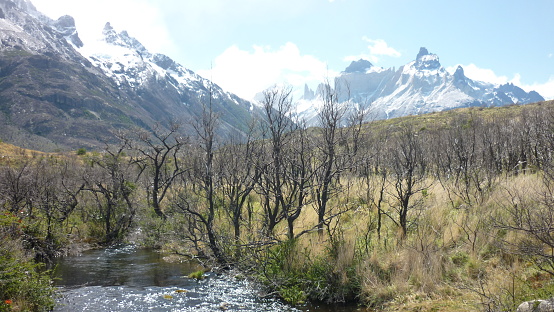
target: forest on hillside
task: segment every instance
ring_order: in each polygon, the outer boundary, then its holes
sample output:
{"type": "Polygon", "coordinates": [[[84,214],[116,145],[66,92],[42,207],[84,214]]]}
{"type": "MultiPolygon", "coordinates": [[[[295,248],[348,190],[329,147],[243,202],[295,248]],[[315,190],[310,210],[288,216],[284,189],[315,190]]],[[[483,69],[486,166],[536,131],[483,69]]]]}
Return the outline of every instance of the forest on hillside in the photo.
{"type": "Polygon", "coordinates": [[[363,110],[345,109],[331,87],[323,91],[318,127],[310,128],[294,116],[290,89],[277,88],[264,92],[264,116],[251,124],[246,137],[221,139],[218,135],[218,117],[207,102],[201,119],[192,123],[196,135],[178,136],[179,123],[165,131],[113,133],[120,144],[107,145],[104,150],[51,154],[15,149],[0,159],[0,310],[46,310],[54,304],[48,273],[38,268],[54,258],[75,251],[124,243],[155,249],[201,262],[207,268],[237,268],[266,288],[267,294],[278,296],[295,305],[308,300],[326,302],[357,302],[363,306],[385,310],[410,309],[452,311],[512,311],[524,300],[547,299],[554,290],[554,113],[554,102],[496,108],[474,108],[367,123],[363,110]]]}

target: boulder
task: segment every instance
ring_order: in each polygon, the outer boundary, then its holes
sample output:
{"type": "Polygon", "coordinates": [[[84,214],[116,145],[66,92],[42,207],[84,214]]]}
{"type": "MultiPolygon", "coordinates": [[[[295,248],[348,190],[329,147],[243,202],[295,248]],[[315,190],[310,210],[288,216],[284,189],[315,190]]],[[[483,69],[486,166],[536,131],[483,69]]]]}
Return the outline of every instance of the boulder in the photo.
{"type": "Polygon", "coordinates": [[[552,298],[548,300],[538,300],[525,302],[519,305],[516,311],[517,312],[554,312],[554,298],[552,298]]]}

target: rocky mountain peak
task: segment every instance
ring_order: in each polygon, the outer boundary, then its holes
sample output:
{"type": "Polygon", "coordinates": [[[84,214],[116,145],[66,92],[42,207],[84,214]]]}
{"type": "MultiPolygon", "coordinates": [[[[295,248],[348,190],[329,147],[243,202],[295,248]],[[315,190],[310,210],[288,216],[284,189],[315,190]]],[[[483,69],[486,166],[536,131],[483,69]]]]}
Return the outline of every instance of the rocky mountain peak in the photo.
{"type": "Polygon", "coordinates": [[[157,65],[166,70],[170,70],[177,71],[179,70],[179,65],[173,60],[169,57],[165,55],[161,54],[156,54],[154,55],[153,56],[153,62],[157,65]]]}
{"type": "Polygon", "coordinates": [[[58,29],[69,29],[74,30],[76,29],[75,22],[74,18],[68,15],[61,16],[55,23],[56,26],[58,26],[58,29]]]}
{"type": "Polygon", "coordinates": [[[127,31],[123,31],[119,33],[117,33],[109,21],[104,27],[102,33],[106,42],[114,45],[119,46],[133,50],[137,51],[140,55],[148,54],[147,49],[135,38],[130,36],[127,31]]]}
{"type": "MultiPolygon", "coordinates": [[[[44,150],[85,147],[100,147],[113,140],[113,131],[141,128],[147,131],[159,124],[162,129],[169,126],[168,120],[195,120],[201,113],[203,106],[209,98],[215,112],[221,115],[221,135],[242,134],[246,129],[245,125],[260,111],[255,105],[221,89],[216,85],[180,65],[165,55],[151,53],[137,40],[124,31],[116,31],[110,22],[104,25],[102,42],[96,42],[86,49],[75,49],[79,46],[75,20],[67,15],[55,21],[35,10],[27,0],[0,0],[0,24],[7,30],[0,33],[2,40],[0,47],[0,87],[1,91],[0,112],[0,139],[25,144],[21,146],[44,150]]],[[[195,131],[186,124],[180,131],[184,134],[195,131]]]]}
{"type": "Polygon", "coordinates": [[[110,22],[107,22],[105,25],[103,30],[102,33],[104,36],[108,36],[109,34],[113,32],[115,33],[114,28],[112,27],[110,22]]]}
{"type": "Polygon", "coordinates": [[[416,60],[420,60],[422,58],[427,55],[431,55],[430,54],[426,48],[425,47],[421,47],[417,55],[416,60]]]}
{"type": "Polygon", "coordinates": [[[372,67],[373,67],[373,64],[366,60],[362,59],[361,59],[357,61],[352,61],[350,65],[345,69],[344,73],[356,73],[354,72],[364,73],[372,67]]]}
{"type": "Polygon", "coordinates": [[[75,24],[74,18],[68,15],[66,15],[61,17],[51,25],[59,32],[70,42],[74,44],[77,48],[83,47],[83,43],[79,37],[75,24]]]}
{"type": "Polygon", "coordinates": [[[463,68],[459,65],[456,70],[453,76],[455,80],[464,80],[465,78],[465,74],[463,68]]]}
{"type": "Polygon", "coordinates": [[[441,65],[439,61],[439,57],[435,54],[429,53],[427,49],[425,47],[421,47],[419,52],[416,58],[415,67],[419,70],[434,70],[438,69],[442,66],[441,65]]]}
{"type": "Polygon", "coordinates": [[[315,93],[313,90],[312,91],[306,83],[304,87],[304,92],[303,99],[306,100],[314,100],[316,98],[315,93]]]}

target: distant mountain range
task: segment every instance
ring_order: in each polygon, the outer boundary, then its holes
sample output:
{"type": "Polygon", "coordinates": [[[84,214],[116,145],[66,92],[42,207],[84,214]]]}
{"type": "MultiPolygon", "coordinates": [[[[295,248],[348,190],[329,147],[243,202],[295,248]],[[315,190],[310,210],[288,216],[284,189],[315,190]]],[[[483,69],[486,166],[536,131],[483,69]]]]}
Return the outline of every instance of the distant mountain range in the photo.
{"type": "MultiPolygon", "coordinates": [[[[220,133],[226,135],[245,132],[251,119],[262,112],[258,104],[242,99],[194,73],[165,55],[151,53],[139,42],[125,31],[117,32],[108,22],[102,31],[103,39],[96,47],[83,46],[72,17],[66,16],[53,20],[40,13],[28,0],[0,0],[0,139],[21,146],[45,151],[100,147],[114,141],[113,130],[151,129],[156,125],[167,126],[174,120],[186,123],[201,117],[203,106],[211,103],[213,110],[221,116],[220,133]]],[[[440,64],[438,57],[422,48],[414,61],[396,70],[379,68],[364,60],[355,61],[336,79],[349,85],[349,99],[371,111],[375,118],[386,118],[437,111],[468,106],[495,106],[516,103],[529,103],[545,100],[535,92],[528,93],[513,85],[495,85],[471,80],[465,76],[461,67],[451,76],[440,64]]],[[[315,125],[316,115],[321,102],[317,92],[306,88],[304,96],[299,102],[299,113],[315,125]]],[[[183,126],[183,134],[190,134],[193,129],[189,126],[183,126]]]]}
{"type": "MultiPolygon", "coordinates": [[[[473,80],[465,76],[463,68],[459,66],[454,74],[450,74],[440,63],[437,55],[429,53],[427,49],[422,47],[414,60],[396,70],[392,68],[386,69],[373,66],[369,61],[361,59],[353,62],[335,79],[335,84],[343,85],[341,95],[343,101],[349,99],[368,110],[373,119],[382,119],[427,113],[472,106],[498,106],[510,104],[524,104],[544,101],[543,97],[534,91],[526,92],[520,88],[510,83],[501,85],[497,85],[473,80]]],[[[300,106],[299,114],[310,120],[314,120],[321,101],[317,95],[321,93],[305,87],[304,97],[300,101],[300,106]]]]}

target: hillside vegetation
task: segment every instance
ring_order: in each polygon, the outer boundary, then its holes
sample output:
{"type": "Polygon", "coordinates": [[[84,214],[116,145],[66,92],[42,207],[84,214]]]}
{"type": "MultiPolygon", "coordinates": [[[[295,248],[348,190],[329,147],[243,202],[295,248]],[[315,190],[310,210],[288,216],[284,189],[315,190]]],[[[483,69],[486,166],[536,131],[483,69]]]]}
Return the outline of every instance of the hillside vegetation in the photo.
{"type": "MultiPolygon", "coordinates": [[[[0,190],[1,235],[18,238],[0,241],[0,264],[5,266],[19,256],[30,266],[34,261],[44,262],[79,249],[106,246],[122,242],[157,248],[162,252],[197,260],[208,267],[238,268],[264,286],[268,295],[276,295],[299,306],[307,300],[326,302],[352,302],[375,310],[414,311],[512,311],[524,300],[549,298],[554,290],[554,240],[551,226],[554,216],[554,101],[497,108],[472,108],[366,123],[362,112],[348,116],[328,93],[320,114],[321,127],[309,128],[292,122],[290,93],[276,88],[265,93],[266,122],[252,126],[247,139],[221,141],[217,135],[218,116],[207,106],[202,116],[193,126],[197,136],[179,137],[179,125],[147,132],[113,134],[118,143],[99,151],[81,151],[65,154],[34,153],[1,143],[0,190]],[[350,127],[339,127],[346,120],[350,127]]],[[[1,286],[2,308],[49,306],[47,285],[37,298],[22,294],[25,285],[1,286]]],[[[46,277],[33,276],[37,282],[46,277]]]]}

